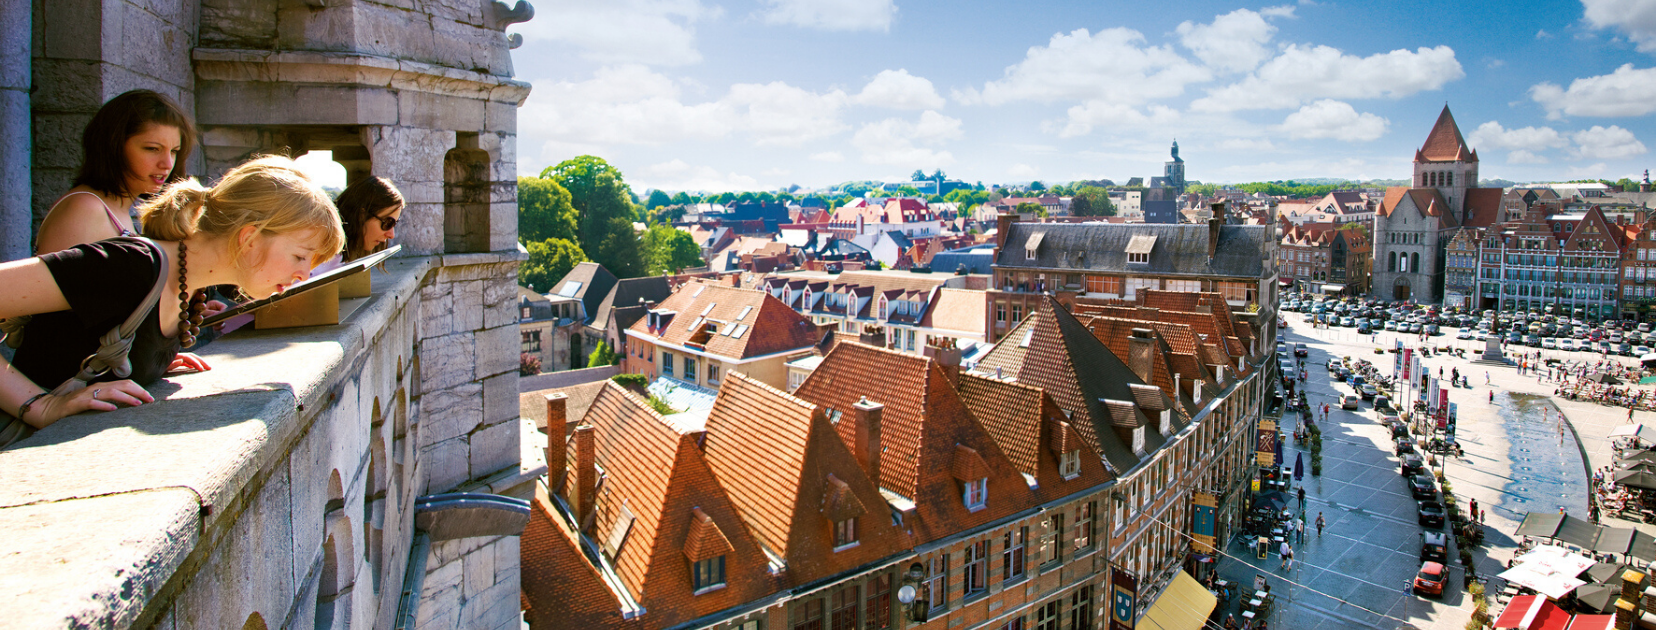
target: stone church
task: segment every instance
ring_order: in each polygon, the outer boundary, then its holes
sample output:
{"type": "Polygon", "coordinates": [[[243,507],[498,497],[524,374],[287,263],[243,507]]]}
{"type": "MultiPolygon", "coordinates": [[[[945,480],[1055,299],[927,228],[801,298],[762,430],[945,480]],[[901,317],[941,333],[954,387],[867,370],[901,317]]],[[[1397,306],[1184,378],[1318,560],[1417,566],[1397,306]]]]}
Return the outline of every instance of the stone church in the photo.
{"type": "Polygon", "coordinates": [[[1392,187],[1388,189],[1374,221],[1372,277],[1369,295],[1386,300],[1407,300],[1419,303],[1438,303],[1443,299],[1445,266],[1444,248],[1456,230],[1462,227],[1487,227],[1498,221],[1502,192],[1501,188],[1477,188],[1479,159],[1476,152],[1469,148],[1446,105],[1414,159],[1412,186],[1392,187]]]}
{"type": "Polygon", "coordinates": [[[188,172],[207,182],[254,154],[329,151],[351,179],[381,175],[395,182],[408,201],[396,230],[403,254],[373,272],[368,296],[343,303],[338,325],[236,331],[201,348],[212,371],[166,378],[150,387],[155,404],[63,419],[0,453],[0,576],[6,628],[203,628],[256,630],[329,628],[514,629],[521,626],[519,538],[545,455],[525,445],[519,410],[515,147],[518,108],[531,86],[513,78],[509,27],[533,17],[528,3],[487,0],[16,0],[0,3],[0,163],[0,253],[9,261],[30,255],[35,227],[51,202],[66,191],[81,159],[80,132],[104,101],[133,88],[155,89],[194,114],[200,132],[188,172]]]}

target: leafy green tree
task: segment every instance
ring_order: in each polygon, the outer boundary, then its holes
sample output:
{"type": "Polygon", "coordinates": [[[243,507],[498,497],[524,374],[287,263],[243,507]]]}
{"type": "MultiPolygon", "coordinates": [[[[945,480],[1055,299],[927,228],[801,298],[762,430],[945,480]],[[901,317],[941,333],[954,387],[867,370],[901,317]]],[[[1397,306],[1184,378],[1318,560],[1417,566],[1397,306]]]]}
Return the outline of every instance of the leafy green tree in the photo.
{"type": "Polygon", "coordinates": [[[788,192],[780,192],[775,195],[775,201],[785,203],[799,200],[794,195],[788,192]]]}
{"type": "Polygon", "coordinates": [[[674,205],[687,205],[695,202],[692,199],[687,193],[680,191],[672,196],[670,199],[670,203],[674,205]]]}
{"type": "Polygon", "coordinates": [[[1020,214],[1032,214],[1044,218],[1048,216],[1048,212],[1044,206],[1033,202],[1024,202],[1015,207],[1015,211],[1020,214]]]}
{"type": "Polygon", "coordinates": [[[754,193],[750,191],[745,191],[735,196],[735,201],[738,203],[745,203],[754,201],[755,197],[754,193]]]}
{"type": "Polygon", "coordinates": [[[928,178],[925,172],[921,169],[916,169],[911,175],[911,181],[924,181],[928,178]]]}
{"type": "Polygon", "coordinates": [[[1031,182],[1027,188],[1027,190],[1034,192],[1044,191],[1046,188],[1039,180],[1031,182]]]}
{"type": "Polygon", "coordinates": [[[719,194],[716,199],[715,203],[724,204],[731,204],[737,200],[737,196],[733,192],[726,191],[726,192],[719,194]]]}
{"type": "Polygon", "coordinates": [[[586,367],[602,367],[614,365],[618,364],[618,357],[607,343],[607,341],[600,341],[597,347],[588,355],[586,367]]]}
{"type": "Polygon", "coordinates": [[[672,203],[672,199],[663,191],[657,189],[650,192],[646,205],[647,208],[652,210],[662,206],[668,205],[672,203]]]}
{"type": "Polygon", "coordinates": [[[655,274],[666,272],[678,272],[686,268],[699,266],[703,264],[700,247],[689,233],[666,225],[657,224],[646,231],[642,239],[648,262],[648,273],[655,274]]]}
{"type": "Polygon", "coordinates": [[[919,190],[913,186],[905,185],[899,187],[896,192],[900,195],[908,197],[916,197],[920,195],[919,190]]]}
{"type": "Polygon", "coordinates": [[[1092,207],[1089,198],[1083,195],[1075,195],[1072,199],[1069,209],[1071,216],[1094,216],[1092,207]]]}
{"type": "Polygon", "coordinates": [[[518,186],[519,238],[525,242],[537,242],[554,238],[574,241],[577,237],[577,213],[572,204],[570,193],[555,180],[529,177],[519,177],[518,186]]]}
{"type": "Polygon", "coordinates": [[[550,291],[559,280],[578,264],[588,259],[577,244],[567,239],[552,238],[526,244],[530,257],[518,268],[518,281],[520,285],[529,287],[538,292],[544,293],[550,291]]]}
{"type": "Polygon", "coordinates": [[[1115,216],[1116,210],[1109,199],[1107,191],[1102,188],[1094,186],[1083,186],[1075,192],[1070,207],[1071,214],[1077,216],[1115,216]]]}
{"type": "Polygon", "coordinates": [[[632,224],[640,219],[630,191],[619,170],[597,157],[585,155],[562,162],[542,172],[543,178],[555,179],[571,194],[572,204],[578,213],[579,248],[593,261],[601,264],[619,278],[637,277],[645,272],[645,265],[632,224]]]}
{"type": "Polygon", "coordinates": [[[776,201],[776,198],[771,192],[761,192],[755,194],[754,199],[756,201],[768,203],[776,201]]]}
{"type": "Polygon", "coordinates": [[[939,169],[935,169],[934,172],[928,179],[939,182],[943,181],[946,177],[945,173],[939,169]]]}

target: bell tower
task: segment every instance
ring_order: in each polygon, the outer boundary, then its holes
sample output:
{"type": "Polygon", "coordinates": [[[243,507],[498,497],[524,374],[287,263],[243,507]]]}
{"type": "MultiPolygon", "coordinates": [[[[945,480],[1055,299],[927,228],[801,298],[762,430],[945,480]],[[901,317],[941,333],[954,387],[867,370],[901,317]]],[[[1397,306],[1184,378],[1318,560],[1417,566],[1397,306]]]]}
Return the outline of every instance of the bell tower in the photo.
{"type": "Polygon", "coordinates": [[[1165,186],[1172,190],[1171,197],[1176,200],[1185,190],[1186,186],[1184,161],[1180,158],[1178,146],[1176,140],[1172,143],[1171,154],[1171,160],[1165,163],[1164,174],[1165,186]]]}
{"type": "Polygon", "coordinates": [[[1454,215],[1464,223],[1467,218],[1465,214],[1466,189],[1476,187],[1478,179],[1478,158],[1476,152],[1468,147],[1446,104],[1436,123],[1414,158],[1414,188],[1436,188],[1443,197],[1454,215]]]}

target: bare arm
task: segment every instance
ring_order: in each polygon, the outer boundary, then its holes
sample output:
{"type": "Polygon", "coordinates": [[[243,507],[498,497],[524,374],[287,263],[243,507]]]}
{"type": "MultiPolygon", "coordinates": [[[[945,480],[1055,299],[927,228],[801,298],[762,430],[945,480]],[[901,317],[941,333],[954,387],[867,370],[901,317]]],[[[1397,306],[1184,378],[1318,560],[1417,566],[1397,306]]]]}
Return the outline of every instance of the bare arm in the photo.
{"type": "MultiPolygon", "coordinates": [[[[37,399],[20,419],[36,429],[43,428],[66,416],[88,411],[112,411],[122,406],[135,406],[154,401],[154,397],[130,379],[95,384],[64,396],[45,395],[37,399]]],[[[0,410],[15,417],[24,403],[46,391],[0,357],[0,410]]]]}
{"type": "Polygon", "coordinates": [[[36,253],[49,253],[63,250],[81,244],[112,238],[119,235],[111,225],[104,205],[97,197],[87,194],[75,194],[64,199],[50,211],[43,221],[36,239],[36,253]]]}
{"type": "Polygon", "coordinates": [[[0,318],[61,311],[69,309],[69,305],[44,262],[37,257],[0,264],[0,287],[7,287],[10,292],[9,299],[0,300],[0,318]]]}

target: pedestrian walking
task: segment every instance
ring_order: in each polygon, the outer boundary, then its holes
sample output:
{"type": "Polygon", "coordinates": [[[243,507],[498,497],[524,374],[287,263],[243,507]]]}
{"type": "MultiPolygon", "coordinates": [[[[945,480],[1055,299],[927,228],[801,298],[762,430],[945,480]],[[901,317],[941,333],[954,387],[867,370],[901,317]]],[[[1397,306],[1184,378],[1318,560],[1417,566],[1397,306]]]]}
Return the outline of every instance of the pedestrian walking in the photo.
{"type": "Polygon", "coordinates": [[[1488,371],[1487,370],[1485,374],[1486,386],[1487,386],[1491,384],[1490,375],[1488,371]]]}
{"type": "Polygon", "coordinates": [[[1281,544],[1279,550],[1279,554],[1281,558],[1281,562],[1279,568],[1286,570],[1292,555],[1292,550],[1288,542],[1285,539],[1281,544]]]}
{"type": "Polygon", "coordinates": [[[1492,389],[1488,394],[1488,401],[1493,404],[1493,400],[1494,394],[1492,389]]]}
{"type": "Polygon", "coordinates": [[[1479,509],[1478,501],[1474,498],[1469,501],[1469,507],[1470,515],[1476,520],[1479,509]]]}
{"type": "Polygon", "coordinates": [[[1303,519],[1296,517],[1295,521],[1295,525],[1297,540],[1298,543],[1303,544],[1305,529],[1305,523],[1303,519]]]}
{"type": "Polygon", "coordinates": [[[1320,538],[1324,529],[1326,524],[1324,516],[1322,512],[1319,513],[1315,523],[1317,529],[1318,537],[1320,538]]]}
{"type": "Polygon", "coordinates": [[[1297,496],[1300,507],[1303,509],[1305,501],[1305,492],[1303,487],[1297,488],[1297,496]]]}

